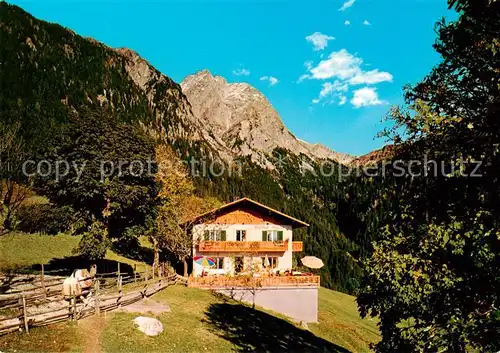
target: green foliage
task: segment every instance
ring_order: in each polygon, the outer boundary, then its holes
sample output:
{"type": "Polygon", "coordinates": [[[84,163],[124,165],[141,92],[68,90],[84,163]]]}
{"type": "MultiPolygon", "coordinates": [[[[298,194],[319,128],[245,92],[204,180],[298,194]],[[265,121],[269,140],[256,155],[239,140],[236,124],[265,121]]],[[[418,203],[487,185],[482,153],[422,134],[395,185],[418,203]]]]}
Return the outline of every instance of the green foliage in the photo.
{"type": "Polygon", "coordinates": [[[384,190],[384,199],[391,203],[383,237],[376,243],[373,256],[366,264],[365,286],[358,300],[362,315],[379,315],[382,340],[375,348],[381,352],[406,351],[443,351],[460,352],[473,350],[492,352],[500,350],[500,322],[499,318],[500,268],[500,194],[498,144],[500,133],[499,109],[500,105],[500,40],[500,3],[494,1],[449,1],[461,13],[458,21],[451,23],[440,22],[437,26],[439,37],[435,47],[443,59],[421,83],[407,89],[406,97],[412,111],[408,112],[396,108],[390,114],[395,127],[385,133],[399,145],[398,159],[409,169],[411,160],[423,161],[424,157],[438,163],[412,165],[413,178],[396,178],[393,185],[384,190]],[[406,140],[398,133],[403,129],[406,135],[406,140]],[[445,172],[437,171],[443,163],[445,172]],[[475,178],[471,173],[481,174],[475,178]]]}
{"type": "MultiPolygon", "coordinates": [[[[186,109],[183,103],[184,97],[178,85],[166,77],[157,79],[161,73],[151,68],[152,77],[145,88],[136,86],[126,69],[132,62],[133,53],[113,50],[91,40],[83,38],[59,25],[39,21],[16,6],[0,3],[0,61],[2,65],[0,80],[8,89],[0,90],[0,119],[7,124],[19,122],[23,138],[36,146],[40,157],[54,161],[62,158],[81,163],[89,161],[80,183],[73,183],[75,176],[74,169],[63,181],[55,182],[52,174],[36,183],[56,206],[70,206],[81,216],[87,226],[95,219],[109,225],[110,236],[118,238],[117,247],[128,248],[135,246],[137,234],[149,232],[148,220],[154,218],[155,206],[151,201],[156,191],[151,180],[144,178],[110,178],[102,184],[97,178],[98,166],[90,162],[103,158],[115,161],[119,158],[130,158],[136,154],[141,161],[149,155],[149,143],[136,125],[141,125],[163,138],[183,160],[211,161],[218,160],[217,153],[203,141],[193,141],[187,138],[194,128],[177,113],[186,109]],[[107,219],[103,214],[104,210],[112,212],[107,219]]],[[[355,177],[339,184],[336,173],[333,177],[318,177],[319,165],[314,166],[314,173],[303,171],[301,158],[294,156],[287,151],[277,151],[270,159],[285,158],[285,166],[271,173],[246,158],[240,160],[243,166],[241,175],[225,173],[220,177],[202,175],[193,177],[197,193],[226,201],[239,197],[247,196],[310,223],[312,227],[295,232],[295,238],[305,241],[305,254],[321,257],[327,265],[321,271],[323,285],[343,291],[355,292],[361,271],[355,259],[367,256],[371,250],[371,243],[382,207],[371,210],[376,188],[367,180],[358,185],[355,177]]],[[[242,141],[234,140],[236,147],[242,141]]],[[[76,232],[85,231],[84,227],[76,232]]]]}
{"type": "MultiPolygon", "coordinates": [[[[339,227],[337,219],[342,218],[343,225],[348,229],[348,217],[357,218],[353,210],[341,215],[339,205],[348,202],[345,198],[348,183],[340,183],[339,165],[333,162],[332,166],[333,170],[323,174],[319,164],[307,158],[307,163],[314,167],[310,172],[302,168],[303,157],[295,156],[287,150],[277,149],[270,158],[278,168],[271,173],[246,158],[242,158],[238,161],[241,166],[241,174],[236,172],[238,168],[234,167],[232,173],[226,173],[221,177],[206,178],[195,177],[196,188],[203,194],[215,195],[222,200],[229,201],[242,197],[248,197],[309,223],[310,228],[294,230],[294,239],[304,242],[304,252],[294,256],[313,255],[321,258],[326,265],[320,272],[323,286],[346,292],[355,292],[358,287],[361,270],[354,257],[368,254],[369,250],[360,250],[356,232],[351,231],[348,238],[339,227]]],[[[368,244],[372,240],[365,240],[368,244]]],[[[358,223],[364,222],[358,219],[358,223]]]]}
{"type": "Polygon", "coordinates": [[[89,111],[82,107],[82,113],[71,117],[69,126],[61,130],[41,156],[39,160],[48,161],[51,167],[47,167],[39,173],[37,183],[39,191],[48,197],[54,204],[70,206],[85,218],[87,224],[96,220],[107,224],[110,237],[120,238],[128,227],[145,226],[155,208],[155,200],[157,188],[154,178],[154,143],[140,128],[129,124],[122,124],[103,110],[89,111]],[[60,167],[58,177],[56,166],[59,160],[69,164],[60,167]]]}
{"type": "Polygon", "coordinates": [[[74,253],[81,255],[88,259],[93,261],[102,259],[106,256],[106,252],[109,247],[110,243],[109,239],[107,237],[107,231],[103,223],[96,221],[90,227],[88,232],[83,233],[82,237],[78,245],[79,246],[74,249],[74,253]]]}
{"type": "Polygon", "coordinates": [[[50,204],[35,204],[23,205],[19,210],[17,215],[19,224],[18,226],[18,230],[28,233],[43,233],[53,235],[65,232],[70,231],[78,220],[73,209],[69,206],[57,207],[50,204]]]}

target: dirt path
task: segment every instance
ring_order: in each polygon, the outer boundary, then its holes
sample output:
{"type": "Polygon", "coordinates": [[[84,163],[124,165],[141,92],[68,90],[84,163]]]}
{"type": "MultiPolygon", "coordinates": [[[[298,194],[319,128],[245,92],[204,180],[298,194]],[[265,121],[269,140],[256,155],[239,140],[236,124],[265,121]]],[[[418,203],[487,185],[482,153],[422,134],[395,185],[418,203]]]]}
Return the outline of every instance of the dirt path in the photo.
{"type": "Polygon", "coordinates": [[[101,334],[106,325],[106,320],[104,317],[92,316],[82,320],[78,323],[82,336],[84,340],[84,346],[83,353],[98,353],[102,352],[101,341],[101,334]]]}

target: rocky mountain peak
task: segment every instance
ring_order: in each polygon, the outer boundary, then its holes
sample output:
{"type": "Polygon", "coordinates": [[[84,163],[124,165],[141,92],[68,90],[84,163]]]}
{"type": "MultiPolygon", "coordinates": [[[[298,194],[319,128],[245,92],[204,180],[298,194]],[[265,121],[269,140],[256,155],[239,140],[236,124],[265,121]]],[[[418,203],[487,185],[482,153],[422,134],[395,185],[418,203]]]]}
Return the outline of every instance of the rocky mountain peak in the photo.
{"type": "Polygon", "coordinates": [[[206,135],[214,137],[237,155],[249,155],[253,161],[267,167],[273,167],[266,157],[276,148],[284,148],[295,154],[303,154],[313,159],[332,159],[344,164],[353,159],[353,157],[335,152],[322,145],[315,145],[299,140],[287,129],[278,113],[264,95],[254,87],[246,83],[228,83],[226,79],[220,76],[214,76],[207,70],[203,70],[185,78],[181,85],[183,91],[192,107],[194,116],[200,119],[206,135]]]}

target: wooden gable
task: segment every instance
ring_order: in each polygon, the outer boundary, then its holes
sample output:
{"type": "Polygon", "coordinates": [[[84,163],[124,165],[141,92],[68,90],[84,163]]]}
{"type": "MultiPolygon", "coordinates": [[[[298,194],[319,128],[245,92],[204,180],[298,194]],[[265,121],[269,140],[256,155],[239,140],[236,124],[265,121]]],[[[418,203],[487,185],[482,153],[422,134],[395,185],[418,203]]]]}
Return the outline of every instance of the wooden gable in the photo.
{"type": "Polygon", "coordinates": [[[271,214],[262,211],[257,209],[252,209],[252,207],[238,207],[238,208],[221,212],[219,214],[215,214],[212,219],[210,217],[206,219],[205,223],[212,224],[274,224],[278,225],[287,224],[284,221],[279,219],[271,214]]]}
{"type": "Polygon", "coordinates": [[[181,224],[184,227],[189,227],[195,224],[209,223],[214,224],[264,224],[289,225],[295,228],[308,227],[308,224],[295,218],[257,202],[247,198],[243,198],[224,205],[219,208],[209,211],[181,224]]]}

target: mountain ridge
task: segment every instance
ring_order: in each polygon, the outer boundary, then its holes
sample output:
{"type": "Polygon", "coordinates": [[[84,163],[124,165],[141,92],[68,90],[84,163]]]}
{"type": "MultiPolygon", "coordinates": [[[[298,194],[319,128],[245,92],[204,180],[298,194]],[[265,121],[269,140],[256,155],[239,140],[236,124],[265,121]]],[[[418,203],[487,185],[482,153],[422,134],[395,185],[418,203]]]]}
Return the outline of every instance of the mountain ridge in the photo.
{"type": "Polygon", "coordinates": [[[278,113],[264,95],[254,87],[247,83],[228,83],[224,77],[212,75],[209,70],[204,69],[186,77],[180,84],[182,89],[193,109],[193,113],[201,120],[205,135],[219,136],[219,141],[236,154],[248,156],[255,162],[272,169],[274,167],[267,157],[277,148],[284,148],[297,155],[303,154],[312,159],[330,159],[345,165],[357,157],[346,154],[336,152],[320,144],[313,144],[297,138],[286,127],[278,113]]]}
{"type": "Polygon", "coordinates": [[[363,196],[362,205],[353,208],[350,188],[357,188],[349,182],[341,184],[336,162],[331,175],[322,175],[316,155],[309,159],[310,149],[323,150],[323,146],[300,141],[284,126],[278,114],[262,94],[247,84],[229,84],[222,78],[208,78],[213,87],[206,90],[204,85],[193,84],[210,99],[206,116],[199,118],[199,107],[188,100],[189,93],[130,49],[113,49],[96,40],[83,37],[57,24],[39,20],[15,5],[0,2],[0,85],[9,88],[0,90],[0,117],[5,125],[21,123],[22,138],[33,143],[39,149],[56,147],[50,143],[54,136],[62,135],[72,127],[70,117],[76,114],[85,120],[87,113],[103,112],[103,118],[112,119],[120,124],[140,126],[159,142],[167,144],[176,152],[180,163],[203,162],[190,170],[196,192],[203,197],[213,197],[226,202],[246,196],[312,224],[308,229],[297,230],[297,240],[303,240],[306,253],[322,258],[326,267],[321,271],[322,283],[327,287],[352,292],[356,289],[360,271],[343,252],[360,253],[370,246],[363,233],[351,229],[357,220],[357,209],[372,206],[363,196]],[[251,144],[256,140],[250,140],[244,147],[250,154],[234,153],[244,141],[238,139],[240,133],[247,134],[264,140],[262,146],[251,144]],[[220,132],[207,130],[206,119],[212,119],[213,107],[217,107],[220,132]],[[222,168],[228,167],[220,173],[205,169],[213,162],[222,168]],[[232,164],[225,161],[241,162],[238,173],[231,173],[232,164]],[[278,143],[269,136],[284,137],[291,145],[278,143]],[[252,153],[262,159],[253,161],[247,156],[252,153]],[[256,130],[250,124],[254,122],[259,123],[256,130]]]}

